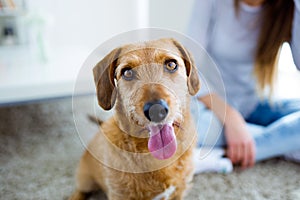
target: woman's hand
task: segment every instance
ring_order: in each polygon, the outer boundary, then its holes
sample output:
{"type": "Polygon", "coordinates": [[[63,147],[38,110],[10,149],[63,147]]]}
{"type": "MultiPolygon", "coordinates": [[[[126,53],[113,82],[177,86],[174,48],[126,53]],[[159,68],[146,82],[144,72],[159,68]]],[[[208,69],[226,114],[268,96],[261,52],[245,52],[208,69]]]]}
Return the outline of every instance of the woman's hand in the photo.
{"type": "Polygon", "coordinates": [[[242,168],[252,167],[254,165],[255,161],[255,146],[254,141],[252,137],[246,128],[246,124],[243,118],[240,114],[239,112],[232,108],[228,108],[230,109],[226,109],[227,111],[224,123],[225,133],[226,138],[227,142],[227,155],[234,165],[235,164],[241,164],[242,168]]]}
{"type": "Polygon", "coordinates": [[[227,141],[227,155],[234,164],[241,164],[242,168],[251,167],[255,164],[255,146],[254,141],[252,137],[246,128],[246,124],[243,118],[239,112],[230,106],[224,101],[216,94],[209,94],[198,99],[203,102],[206,106],[208,108],[214,112],[218,118],[224,125],[225,136],[227,141]]]}

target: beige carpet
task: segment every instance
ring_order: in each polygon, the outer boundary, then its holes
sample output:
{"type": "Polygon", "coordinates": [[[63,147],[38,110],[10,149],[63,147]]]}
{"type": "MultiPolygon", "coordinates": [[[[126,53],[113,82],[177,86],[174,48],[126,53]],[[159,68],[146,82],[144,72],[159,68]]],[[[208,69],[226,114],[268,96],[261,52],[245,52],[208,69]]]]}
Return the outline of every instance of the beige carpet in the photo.
{"type": "MultiPolygon", "coordinates": [[[[0,108],[0,162],[1,166],[0,173],[0,199],[20,199],[24,200],[29,199],[65,199],[70,195],[74,188],[74,172],[79,159],[83,150],[83,147],[77,135],[72,110],[72,99],[63,99],[61,100],[51,101],[28,105],[0,108]]],[[[279,200],[286,199],[295,200],[300,199],[300,165],[285,161],[281,159],[274,159],[269,161],[257,164],[254,168],[243,171],[237,169],[232,173],[228,175],[214,174],[201,174],[195,177],[193,187],[186,199],[194,200],[199,199],[256,199],[261,200],[266,199],[279,200]]],[[[76,125],[79,130],[97,131],[97,127],[92,123],[89,122],[86,116],[90,108],[91,97],[81,97],[76,99],[77,116],[76,120],[81,122],[76,125]]],[[[106,199],[103,193],[97,193],[90,199],[106,199]]],[[[87,132],[87,138],[91,137],[87,132]]]]}

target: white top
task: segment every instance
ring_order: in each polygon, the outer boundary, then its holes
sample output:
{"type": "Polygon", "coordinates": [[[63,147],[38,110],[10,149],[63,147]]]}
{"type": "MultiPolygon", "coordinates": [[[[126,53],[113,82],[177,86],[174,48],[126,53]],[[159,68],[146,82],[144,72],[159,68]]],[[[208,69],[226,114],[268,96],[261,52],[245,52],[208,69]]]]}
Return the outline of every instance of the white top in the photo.
{"type": "MultiPolygon", "coordinates": [[[[256,90],[255,76],[253,76],[254,58],[256,43],[259,34],[260,26],[256,22],[263,7],[252,7],[242,3],[238,18],[236,16],[234,6],[234,0],[223,0],[219,1],[213,0],[196,0],[189,27],[188,34],[203,46],[216,64],[221,74],[225,87],[226,99],[228,103],[239,111],[244,117],[248,116],[258,103],[259,99],[256,90]]],[[[290,44],[295,65],[300,69],[300,0],[294,0],[296,5],[295,10],[292,33],[292,38],[290,44]]],[[[202,89],[198,95],[205,95],[209,91],[202,89]]]]}

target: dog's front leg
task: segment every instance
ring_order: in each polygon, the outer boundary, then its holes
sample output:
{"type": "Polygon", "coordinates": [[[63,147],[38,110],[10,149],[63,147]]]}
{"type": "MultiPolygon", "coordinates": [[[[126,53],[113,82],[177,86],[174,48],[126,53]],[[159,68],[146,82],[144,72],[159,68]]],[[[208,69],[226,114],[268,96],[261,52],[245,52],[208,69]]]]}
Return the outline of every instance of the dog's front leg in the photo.
{"type": "Polygon", "coordinates": [[[86,193],[81,192],[77,190],[69,197],[69,199],[67,200],[86,200],[88,196],[88,194],[86,193]]]}
{"type": "Polygon", "coordinates": [[[108,200],[122,200],[126,199],[126,196],[122,196],[114,194],[109,194],[108,196],[108,200]]]}

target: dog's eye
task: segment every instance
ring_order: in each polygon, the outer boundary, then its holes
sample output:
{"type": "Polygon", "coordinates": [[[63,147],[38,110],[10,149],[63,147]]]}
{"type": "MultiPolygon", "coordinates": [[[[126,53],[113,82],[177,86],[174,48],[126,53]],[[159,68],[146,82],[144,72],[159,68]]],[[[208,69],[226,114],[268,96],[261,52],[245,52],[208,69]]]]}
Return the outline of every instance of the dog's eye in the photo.
{"type": "Polygon", "coordinates": [[[128,81],[133,79],[134,77],[134,72],[131,68],[127,67],[125,68],[123,68],[121,72],[122,76],[125,80],[129,80],[128,81]]]}
{"type": "Polygon", "coordinates": [[[167,71],[172,73],[176,71],[178,67],[177,62],[176,60],[172,59],[171,60],[167,60],[166,59],[165,64],[164,66],[167,71]]]}

